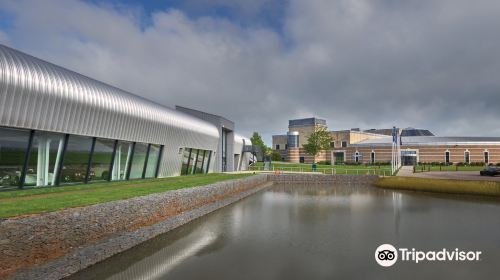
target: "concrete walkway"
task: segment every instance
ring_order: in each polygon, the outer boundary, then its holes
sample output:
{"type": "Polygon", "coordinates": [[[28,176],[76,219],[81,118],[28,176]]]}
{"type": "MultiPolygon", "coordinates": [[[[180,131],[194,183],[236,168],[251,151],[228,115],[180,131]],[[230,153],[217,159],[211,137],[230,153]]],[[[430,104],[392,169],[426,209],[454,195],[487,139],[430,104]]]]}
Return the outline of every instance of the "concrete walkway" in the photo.
{"type": "Polygon", "coordinates": [[[413,176],[414,175],[413,170],[413,166],[402,166],[399,171],[398,171],[396,176],[409,177],[413,176]]]}

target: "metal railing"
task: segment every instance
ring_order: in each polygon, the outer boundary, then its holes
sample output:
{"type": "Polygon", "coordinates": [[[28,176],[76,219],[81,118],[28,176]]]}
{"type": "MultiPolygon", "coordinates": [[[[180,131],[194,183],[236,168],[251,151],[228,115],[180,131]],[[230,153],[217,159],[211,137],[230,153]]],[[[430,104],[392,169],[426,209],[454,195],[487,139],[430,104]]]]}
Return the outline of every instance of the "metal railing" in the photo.
{"type": "Polygon", "coordinates": [[[281,172],[291,172],[289,173],[298,172],[312,172],[324,174],[329,175],[372,175],[387,176],[391,176],[391,170],[381,169],[368,169],[334,168],[317,168],[313,170],[312,167],[279,167],[271,166],[267,171],[263,166],[259,166],[251,165],[248,170],[253,171],[281,172]]]}
{"type": "Polygon", "coordinates": [[[479,171],[485,168],[487,166],[477,165],[452,165],[434,164],[436,165],[430,164],[427,164],[423,165],[419,165],[413,166],[413,173],[429,172],[436,171],[479,171]]]}

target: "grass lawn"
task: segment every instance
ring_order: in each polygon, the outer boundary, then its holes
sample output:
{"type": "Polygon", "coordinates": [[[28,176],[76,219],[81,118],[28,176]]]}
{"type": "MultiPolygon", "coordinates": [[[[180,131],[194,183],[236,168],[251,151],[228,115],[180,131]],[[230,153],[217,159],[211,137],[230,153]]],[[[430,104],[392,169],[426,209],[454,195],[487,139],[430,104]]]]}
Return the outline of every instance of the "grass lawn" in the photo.
{"type": "Polygon", "coordinates": [[[92,184],[42,188],[4,192],[0,192],[0,218],[11,217],[21,215],[55,211],[62,209],[89,205],[141,196],[173,190],[210,184],[215,182],[246,177],[253,174],[205,174],[201,175],[184,176],[156,179],[151,179],[131,181],[125,181],[105,183],[94,183],[92,184]]]}
{"type": "Polygon", "coordinates": [[[380,178],[376,184],[377,186],[382,188],[406,190],[432,192],[444,193],[463,194],[481,195],[496,196],[500,196],[500,182],[486,181],[470,181],[438,179],[403,177],[386,177],[384,178],[380,178]]]}
{"type": "Polygon", "coordinates": [[[440,171],[478,171],[482,170],[486,167],[484,166],[461,166],[451,165],[447,166],[443,165],[442,166],[436,165],[417,165],[415,169],[416,172],[440,171]]]}
{"type": "MultiPolygon", "coordinates": [[[[326,174],[332,174],[333,171],[336,174],[368,174],[385,175],[390,176],[391,166],[385,166],[387,165],[379,166],[353,165],[331,165],[317,164],[317,171],[326,174]],[[335,171],[331,170],[334,169],[335,171]]],[[[312,164],[291,163],[281,162],[272,162],[270,168],[276,170],[287,171],[291,171],[312,172],[312,164]]],[[[250,170],[262,170],[263,166],[264,166],[263,162],[258,162],[255,166],[250,168],[250,170]]]]}

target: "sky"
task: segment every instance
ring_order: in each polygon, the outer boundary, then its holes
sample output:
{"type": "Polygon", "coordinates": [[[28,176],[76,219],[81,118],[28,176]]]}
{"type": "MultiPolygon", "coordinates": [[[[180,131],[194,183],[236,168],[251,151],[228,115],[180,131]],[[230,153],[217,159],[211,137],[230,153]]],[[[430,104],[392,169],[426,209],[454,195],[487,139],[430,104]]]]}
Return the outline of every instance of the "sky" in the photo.
{"type": "Polygon", "coordinates": [[[254,131],[261,133],[267,143],[271,144],[271,135],[286,133],[289,119],[315,116],[326,119],[330,129],[407,127],[426,128],[440,136],[500,136],[500,1],[494,0],[255,0],[174,0],[160,1],[106,0],[0,0],[0,39],[1,43],[170,107],[181,105],[220,115],[235,121],[238,132],[248,136],[254,131]]]}

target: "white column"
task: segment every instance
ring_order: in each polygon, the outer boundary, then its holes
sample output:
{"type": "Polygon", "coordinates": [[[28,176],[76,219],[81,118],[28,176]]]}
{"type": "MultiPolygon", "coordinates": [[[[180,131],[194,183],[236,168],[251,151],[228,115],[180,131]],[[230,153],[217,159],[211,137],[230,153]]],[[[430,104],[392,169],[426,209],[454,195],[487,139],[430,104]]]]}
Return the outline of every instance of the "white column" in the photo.
{"type": "Polygon", "coordinates": [[[118,144],[116,150],[115,158],[114,160],[112,172],[112,180],[116,180],[119,179],[119,175],[121,163],[121,144],[118,144]]]}
{"type": "Polygon", "coordinates": [[[40,136],[38,142],[38,146],[37,169],[37,177],[36,186],[43,186],[48,185],[49,162],[50,140],[44,136],[40,136]]]}
{"type": "Polygon", "coordinates": [[[62,154],[64,143],[64,138],[61,137],[59,141],[58,150],[57,154],[52,178],[51,185],[55,185],[56,178],[57,178],[62,170],[59,170],[60,161],[61,161],[62,154]]]}

